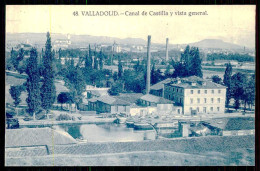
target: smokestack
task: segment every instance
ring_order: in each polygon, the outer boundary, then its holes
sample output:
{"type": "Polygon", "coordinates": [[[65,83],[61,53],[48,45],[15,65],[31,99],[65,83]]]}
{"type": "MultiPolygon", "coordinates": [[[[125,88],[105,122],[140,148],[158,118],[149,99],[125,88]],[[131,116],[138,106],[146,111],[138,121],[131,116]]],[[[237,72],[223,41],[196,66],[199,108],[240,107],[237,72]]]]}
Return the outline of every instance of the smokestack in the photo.
{"type": "Polygon", "coordinates": [[[151,37],[152,36],[148,35],[148,39],[147,50],[147,71],[146,86],[146,94],[149,94],[150,90],[150,60],[151,56],[150,58],[151,54],[150,51],[151,37]]]}
{"type": "Polygon", "coordinates": [[[167,37],[166,39],[166,61],[168,61],[168,43],[169,39],[167,37]]]}

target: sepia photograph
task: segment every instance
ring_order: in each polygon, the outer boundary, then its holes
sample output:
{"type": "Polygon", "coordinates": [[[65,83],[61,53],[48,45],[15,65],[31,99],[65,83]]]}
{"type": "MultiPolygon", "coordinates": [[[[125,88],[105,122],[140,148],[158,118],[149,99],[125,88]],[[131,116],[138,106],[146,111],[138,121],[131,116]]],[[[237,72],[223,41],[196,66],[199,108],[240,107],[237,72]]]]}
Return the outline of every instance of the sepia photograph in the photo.
{"type": "Polygon", "coordinates": [[[5,166],[255,166],[255,103],[256,89],[255,84],[256,64],[255,29],[256,5],[250,5],[143,5],[6,5],[5,66],[5,166]]]}

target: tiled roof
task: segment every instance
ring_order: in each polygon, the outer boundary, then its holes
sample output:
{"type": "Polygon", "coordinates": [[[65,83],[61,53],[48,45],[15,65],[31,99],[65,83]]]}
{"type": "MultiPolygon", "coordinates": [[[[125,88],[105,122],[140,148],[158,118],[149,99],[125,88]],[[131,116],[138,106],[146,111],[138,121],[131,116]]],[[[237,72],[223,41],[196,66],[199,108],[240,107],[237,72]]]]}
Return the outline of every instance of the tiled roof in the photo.
{"type": "Polygon", "coordinates": [[[149,94],[147,94],[139,98],[142,100],[143,100],[154,103],[159,104],[173,104],[174,102],[169,100],[162,97],[156,96],[149,94]]]}
{"type": "Polygon", "coordinates": [[[120,93],[118,97],[117,95],[116,98],[126,101],[132,103],[136,103],[137,100],[142,96],[144,95],[141,93],[120,93]]]}
{"type": "Polygon", "coordinates": [[[215,127],[219,128],[223,130],[229,131],[234,130],[248,130],[255,129],[255,119],[251,117],[240,117],[236,118],[229,118],[213,119],[209,121],[207,121],[205,122],[214,127],[215,127]]]}
{"type": "Polygon", "coordinates": [[[122,100],[116,97],[117,96],[112,96],[106,95],[108,96],[99,96],[101,97],[97,98],[97,102],[98,101],[108,104],[113,105],[127,105],[127,106],[131,105],[131,103],[124,100],[122,100]]]}
{"type": "Polygon", "coordinates": [[[225,86],[218,84],[215,83],[201,78],[196,76],[191,76],[189,77],[181,78],[169,83],[164,83],[173,86],[180,87],[188,89],[222,89],[226,88],[225,86]]]}
{"type": "Polygon", "coordinates": [[[163,89],[164,84],[169,83],[175,79],[172,78],[168,78],[155,84],[150,87],[151,90],[158,90],[163,89]]]}
{"type": "Polygon", "coordinates": [[[68,134],[69,133],[57,131],[50,128],[23,128],[21,129],[6,129],[5,140],[5,147],[27,146],[42,145],[50,145],[73,144],[78,142],[68,134]]]}
{"type": "Polygon", "coordinates": [[[107,90],[90,90],[90,93],[93,95],[97,96],[108,95],[108,94],[107,90]]]}

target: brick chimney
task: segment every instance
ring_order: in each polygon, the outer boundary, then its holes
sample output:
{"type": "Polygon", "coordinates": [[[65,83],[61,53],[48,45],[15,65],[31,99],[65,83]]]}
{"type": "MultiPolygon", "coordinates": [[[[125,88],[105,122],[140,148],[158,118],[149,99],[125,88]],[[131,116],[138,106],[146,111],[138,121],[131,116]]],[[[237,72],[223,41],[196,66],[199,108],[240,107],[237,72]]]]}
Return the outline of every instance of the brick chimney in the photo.
{"type": "Polygon", "coordinates": [[[147,50],[147,71],[146,86],[146,94],[149,94],[150,90],[150,71],[151,73],[150,66],[150,57],[151,59],[150,55],[151,57],[150,49],[151,41],[151,37],[152,36],[148,35],[148,39],[147,50]]]}
{"type": "Polygon", "coordinates": [[[166,63],[168,60],[168,44],[169,40],[170,39],[166,38],[166,63]]]}

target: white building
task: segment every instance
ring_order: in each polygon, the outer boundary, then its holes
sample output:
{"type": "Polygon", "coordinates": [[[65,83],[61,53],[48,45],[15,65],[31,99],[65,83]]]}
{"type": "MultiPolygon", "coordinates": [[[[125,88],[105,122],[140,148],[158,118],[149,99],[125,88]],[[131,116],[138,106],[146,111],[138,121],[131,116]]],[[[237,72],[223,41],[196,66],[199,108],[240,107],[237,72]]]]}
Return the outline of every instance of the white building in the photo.
{"type": "Polygon", "coordinates": [[[226,87],[201,78],[195,76],[187,77],[186,78],[178,79],[169,83],[164,84],[163,97],[173,101],[181,106],[182,106],[182,112],[184,115],[188,115],[200,113],[224,113],[225,111],[226,89],[226,87]]]}

